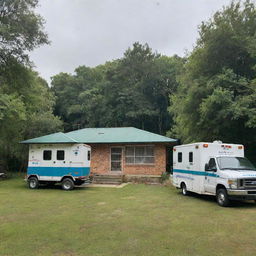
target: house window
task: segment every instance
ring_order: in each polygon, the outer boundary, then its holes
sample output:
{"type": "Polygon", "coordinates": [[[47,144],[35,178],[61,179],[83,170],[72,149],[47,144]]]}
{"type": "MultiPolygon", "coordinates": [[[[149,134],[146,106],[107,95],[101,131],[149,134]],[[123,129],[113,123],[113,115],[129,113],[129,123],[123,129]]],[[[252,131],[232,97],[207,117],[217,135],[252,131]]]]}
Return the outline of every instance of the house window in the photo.
{"type": "Polygon", "coordinates": [[[182,162],[182,152],[179,152],[178,155],[178,162],[182,162]]]}
{"type": "Polygon", "coordinates": [[[50,150],[44,150],[43,153],[43,160],[44,160],[48,161],[52,159],[52,151],[50,150]]]}
{"type": "Polygon", "coordinates": [[[126,164],[153,164],[154,162],[154,147],[152,146],[127,146],[125,152],[125,158],[126,164]]]}
{"type": "Polygon", "coordinates": [[[64,160],[65,158],[65,151],[63,150],[57,150],[57,160],[64,160]]]}
{"type": "Polygon", "coordinates": [[[189,163],[193,163],[193,152],[189,152],[189,163]]]}

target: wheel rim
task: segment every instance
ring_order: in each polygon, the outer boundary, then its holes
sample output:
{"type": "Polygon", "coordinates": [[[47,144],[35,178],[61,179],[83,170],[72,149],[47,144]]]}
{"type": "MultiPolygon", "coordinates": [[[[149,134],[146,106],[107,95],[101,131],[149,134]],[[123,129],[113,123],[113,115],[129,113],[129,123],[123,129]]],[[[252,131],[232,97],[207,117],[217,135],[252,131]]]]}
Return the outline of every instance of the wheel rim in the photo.
{"type": "Polygon", "coordinates": [[[185,195],[186,195],[187,191],[186,192],[186,188],[184,184],[182,187],[182,194],[185,195]]]}
{"type": "Polygon", "coordinates": [[[225,195],[222,193],[221,192],[218,196],[218,200],[220,204],[223,204],[225,201],[225,195]]]}
{"type": "Polygon", "coordinates": [[[36,186],[36,181],[35,180],[31,180],[30,182],[30,186],[31,188],[35,188],[36,186]]]}
{"type": "Polygon", "coordinates": [[[68,190],[72,187],[71,186],[69,182],[65,182],[63,185],[64,189],[68,190]]]}

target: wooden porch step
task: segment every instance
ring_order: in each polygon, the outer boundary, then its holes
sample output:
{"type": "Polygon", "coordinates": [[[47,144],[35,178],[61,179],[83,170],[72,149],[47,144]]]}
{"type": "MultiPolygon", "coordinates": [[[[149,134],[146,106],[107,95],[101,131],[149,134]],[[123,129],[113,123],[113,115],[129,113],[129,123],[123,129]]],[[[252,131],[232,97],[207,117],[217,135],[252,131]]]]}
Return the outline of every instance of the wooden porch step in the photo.
{"type": "Polygon", "coordinates": [[[92,183],[101,184],[121,184],[123,180],[123,175],[94,175],[93,178],[92,183]]]}

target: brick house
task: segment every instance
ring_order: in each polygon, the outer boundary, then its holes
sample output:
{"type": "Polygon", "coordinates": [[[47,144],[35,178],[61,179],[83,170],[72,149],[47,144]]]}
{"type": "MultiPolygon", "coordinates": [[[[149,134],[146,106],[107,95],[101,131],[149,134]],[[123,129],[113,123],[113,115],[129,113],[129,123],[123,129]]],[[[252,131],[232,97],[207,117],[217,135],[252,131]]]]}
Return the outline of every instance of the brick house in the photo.
{"type": "MultiPolygon", "coordinates": [[[[91,175],[96,176],[114,176],[112,175],[126,177],[126,180],[132,180],[141,177],[158,177],[169,168],[171,149],[177,142],[176,140],[143,130],[131,127],[124,127],[120,128],[86,128],[62,134],[73,143],[84,143],[91,146],[91,175]]],[[[30,140],[26,142],[36,143],[36,141],[40,144],[40,138],[47,137],[45,136],[30,140]]],[[[43,140],[43,143],[61,143],[61,141],[54,141],[51,136],[51,141],[47,141],[43,140]]]]}

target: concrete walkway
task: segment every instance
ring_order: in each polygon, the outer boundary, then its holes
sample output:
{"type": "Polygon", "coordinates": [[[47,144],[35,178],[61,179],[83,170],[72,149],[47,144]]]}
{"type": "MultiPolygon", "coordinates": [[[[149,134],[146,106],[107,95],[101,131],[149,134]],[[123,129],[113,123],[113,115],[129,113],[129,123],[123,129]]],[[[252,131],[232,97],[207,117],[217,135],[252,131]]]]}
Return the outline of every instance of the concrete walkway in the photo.
{"type": "Polygon", "coordinates": [[[107,188],[122,188],[131,183],[123,183],[118,185],[110,184],[84,184],[78,187],[92,187],[107,188]]]}

